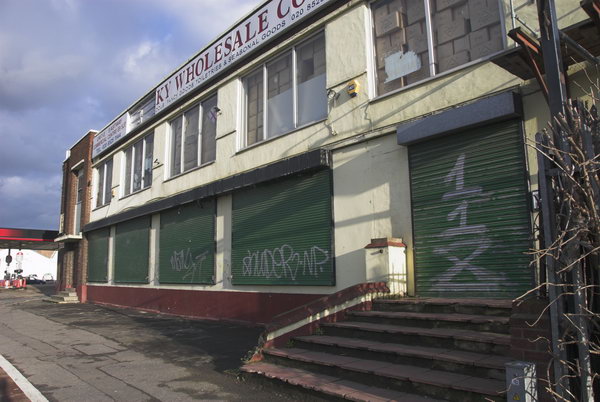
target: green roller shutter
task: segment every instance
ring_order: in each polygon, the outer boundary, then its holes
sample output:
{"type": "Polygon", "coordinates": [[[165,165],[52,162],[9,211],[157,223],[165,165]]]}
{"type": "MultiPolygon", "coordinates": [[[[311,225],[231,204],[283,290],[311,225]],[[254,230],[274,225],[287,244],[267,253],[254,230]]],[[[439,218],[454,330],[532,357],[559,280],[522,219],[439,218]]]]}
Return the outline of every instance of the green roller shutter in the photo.
{"type": "Polygon", "coordinates": [[[159,282],[178,284],[182,283],[197,284],[214,284],[215,223],[215,199],[200,203],[195,202],[161,212],[159,263],[159,282]]]}
{"type": "Polygon", "coordinates": [[[237,285],[261,284],[272,285],[334,285],[335,281],[332,244],[331,203],[331,171],[326,170],[315,173],[299,176],[261,185],[235,193],[233,197],[232,235],[232,265],[233,283],[237,285]]]}
{"type": "Polygon", "coordinates": [[[418,296],[513,298],[532,288],[532,271],[529,266],[530,258],[526,254],[530,248],[530,218],[527,201],[523,147],[518,121],[500,123],[446,136],[436,140],[423,142],[409,147],[413,213],[415,269],[418,296]]]}
{"type": "Polygon", "coordinates": [[[90,232],[86,235],[88,240],[88,282],[107,282],[108,268],[108,249],[110,234],[110,228],[101,229],[90,232]]]}
{"type": "Polygon", "coordinates": [[[115,249],[115,265],[114,280],[118,283],[149,283],[149,232],[151,220],[149,216],[145,216],[117,224],[116,228],[115,249]]]}

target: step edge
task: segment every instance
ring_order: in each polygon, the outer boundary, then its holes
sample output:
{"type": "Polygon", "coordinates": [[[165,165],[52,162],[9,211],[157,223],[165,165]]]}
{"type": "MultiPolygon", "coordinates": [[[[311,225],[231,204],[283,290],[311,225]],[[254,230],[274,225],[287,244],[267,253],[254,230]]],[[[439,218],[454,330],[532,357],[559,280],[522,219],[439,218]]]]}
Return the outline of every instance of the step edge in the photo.
{"type": "MultiPolygon", "coordinates": [[[[270,377],[257,370],[252,370],[251,366],[257,363],[248,363],[240,367],[240,371],[250,374],[260,375],[266,378],[272,379],[274,378],[280,381],[294,386],[298,386],[305,389],[317,391],[327,395],[339,397],[345,399],[352,395],[347,393],[326,391],[320,388],[326,385],[343,381],[346,384],[355,384],[364,387],[364,384],[338,377],[333,381],[322,381],[321,386],[315,385],[314,387],[308,386],[298,383],[292,383],[284,377],[276,376],[274,375],[270,377]]],[[[433,402],[444,402],[443,400],[427,398],[422,398],[415,395],[404,392],[366,385],[367,387],[384,391],[395,394],[400,397],[409,397],[413,396],[419,398],[419,400],[427,400],[433,402]]],[[[357,392],[370,395],[379,399],[386,398],[371,392],[366,392],[356,387],[357,392]]],[[[303,369],[294,368],[294,371],[314,375],[314,373],[303,369]]],[[[261,362],[262,366],[266,365],[273,368],[278,367],[286,367],[274,364],[261,362]]]]}
{"type": "MultiPolygon", "coordinates": [[[[367,371],[363,371],[348,367],[344,367],[340,365],[332,363],[327,364],[312,360],[307,359],[303,360],[291,355],[282,356],[280,355],[272,355],[277,357],[295,361],[303,362],[315,365],[329,366],[336,367],[343,370],[352,371],[356,373],[364,373],[392,379],[434,386],[440,388],[450,388],[458,391],[467,392],[472,392],[480,394],[495,396],[501,396],[506,388],[504,382],[499,380],[485,379],[487,381],[497,383],[498,388],[494,390],[488,390],[480,389],[478,392],[450,381],[446,382],[433,380],[423,381],[421,379],[413,377],[405,378],[399,378],[377,371],[377,369],[367,371]]],[[[428,372],[441,373],[446,373],[438,370],[427,369],[428,372]]],[[[461,375],[468,378],[472,378],[477,380],[481,380],[481,378],[465,375],[461,375]]],[[[328,355],[335,356],[330,354],[319,352],[312,352],[328,355]]],[[[388,365],[403,366],[391,363],[388,365]]],[[[358,359],[354,360],[368,361],[370,360],[358,359]]],[[[266,349],[262,352],[265,353],[266,349]]]]}
{"type": "MultiPolygon", "coordinates": [[[[465,333],[462,337],[461,334],[450,335],[450,336],[440,333],[441,334],[422,334],[422,336],[429,336],[439,338],[447,338],[484,343],[491,343],[499,345],[510,346],[510,334],[502,334],[490,332],[459,330],[465,332],[465,333]],[[479,340],[467,339],[466,336],[480,334],[480,333],[489,334],[497,338],[498,339],[479,340]]],[[[345,324],[349,323],[358,324],[364,324],[361,322],[347,321],[343,322],[322,323],[321,326],[326,327],[335,327],[353,329],[365,331],[376,332],[398,333],[403,328],[411,328],[417,330],[425,330],[440,329],[438,328],[427,328],[389,325],[398,329],[398,331],[391,332],[382,330],[380,332],[373,328],[361,328],[345,327],[345,324]]],[[[412,335],[420,335],[411,331],[405,334],[412,335]]],[[[445,327],[444,330],[448,330],[445,327]]]]}
{"type": "MultiPolygon", "coordinates": [[[[332,343],[328,343],[324,341],[320,342],[312,336],[307,336],[293,338],[299,340],[302,342],[351,349],[359,350],[361,349],[377,353],[391,353],[400,356],[419,358],[430,360],[438,360],[446,362],[468,365],[490,369],[504,370],[506,366],[497,364],[490,363],[484,360],[489,356],[487,355],[475,352],[467,352],[481,356],[481,361],[477,360],[467,359],[463,361],[458,361],[455,359],[446,358],[444,352],[448,352],[448,349],[443,349],[428,347],[418,347],[424,349],[438,350],[441,352],[435,355],[437,357],[431,357],[414,349],[405,353],[401,351],[393,351],[370,347],[363,348],[349,344],[332,343]]],[[[392,344],[377,341],[368,341],[379,345],[392,344]]],[[[396,344],[391,345],[401,345],[409,347],[414,345],[396,344]]],[[[515,359],[506,358],[508,362],[515,359]]],[[[504,357],[497,355],[492,355],[495,357],[504,357]]],[[[337,338],[344,339],[343,337],[339,337],[337,338]]]]}
{"type": "Polygon", "coordinates": [[[503,299],[494,299],[493,301],[487,302],[483,300],[482,301],[458,299],[441,299],[431,298],[413,299],[408,298],[404,299],[377,299],[373,300],[373,303],[391,304],[403,304],[416,305],[421,304],[425,305],[462,306],[485,307],[489,307],[508,310],[512,309],[512,300],[500,301],[503,299]]]}
{"type": "MultiPolygon", "coordinates": [[[[388,312],[375,310],[377,311],[350,311],[346,312],[347,315],[352,316],[378,317],[415,319],[444,321],[455,322],[464,322],[462,321],[447,319],[453,317],[468,317],[472,316],[481,317],[482,319],[489,320],[495,323],[504,324],[509,324],[510,320],[510,317],[498,316],[475,315],[454,313],[452,314],[448,314],[444,317],[440,319],[440,313],[424,313],[402,312],[388,312]],[[410,314],[404,317],[398,316],[399,317],[390,316],[393,314],[410,314]]],[[[470,320],[465,322],[476,324],[483,324],[475,320],[470,320]]]]}

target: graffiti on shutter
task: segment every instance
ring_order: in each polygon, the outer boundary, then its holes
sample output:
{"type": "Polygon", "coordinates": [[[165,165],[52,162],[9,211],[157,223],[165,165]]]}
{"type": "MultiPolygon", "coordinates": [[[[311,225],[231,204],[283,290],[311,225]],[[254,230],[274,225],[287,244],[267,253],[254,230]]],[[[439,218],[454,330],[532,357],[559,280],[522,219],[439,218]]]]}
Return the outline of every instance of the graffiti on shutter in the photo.
{"type": "Polygon", "coordinates": [[[472,129],[409,146],[415,268],[417,293],[425,297],[515,297],[529,289],[533,280],[527,252],[530,247],[530,218],[527,202],[523,147],[518,120],[472,129]]]}
{"type": "MultiPolygon", "coordinates": [[[[498,280],[505,281],[505,275],[501,273],[494,273],[478,265],[474,265],[474,260],[481,255],[493,245],[488,233],[487,225],[481,224],[468,225],[469,203],[486,202],[493,196],[493,192],[484,192],[480,186],[464,187],[465,153],[458,156],[454,166],[444,179],[445,184],[455,183],[452,191],[444,193],[442,198],[445,202],[449,200],[456,203],[456,208],[447,215],[447,221],[456,221],[457,226],[443,231],[439,236],[447,245],[434,248],[434,253],[447,259],[452,265],[447,271],[432,279],[432,285],[450,289],[457,287],[463,289],[470,284],[458,283],[452,283],[453,278],[467,270],[479,281],[488,283],[492,290],[498,290],[498,280]],[[461,256],[465,249],[469,250],[466,257],[461,256]]],[[[480,287],[480,283],[472,283],[472,287],[480,287]]]]}
{"type": "Polygon", "coordinates": [[[284,244],[280,247],[254,251],[248,250],[248,255],[244,257],[242,261],[243,267],[242,272],[242,276],[249,277],[260,277],[266,279],[288,279],[292,281],[296,281],[299,275],[303,277],[309,276],[317,279],[324,271],[324,266],[330,260],[329,251],[315,245],[308,249],[297,251],[290,245],[284,244]]]}
{"type": "Polygon", "coordinates": [[[215,220],[216,201],[213,199],[189,203],[161,212],[161,216],[159,248],[159,283],[186,284],[214,284],[215,220]]]}
{"type": "Polygon", "coordinates": [[[316,173],[293,177],[261,185],[235,193],[233,199],[232,228],[232,272],[234,284],[295,285],[333,285],[335,280],[333,258],[331,248],[331,171],[324,170],[316,173]]]}

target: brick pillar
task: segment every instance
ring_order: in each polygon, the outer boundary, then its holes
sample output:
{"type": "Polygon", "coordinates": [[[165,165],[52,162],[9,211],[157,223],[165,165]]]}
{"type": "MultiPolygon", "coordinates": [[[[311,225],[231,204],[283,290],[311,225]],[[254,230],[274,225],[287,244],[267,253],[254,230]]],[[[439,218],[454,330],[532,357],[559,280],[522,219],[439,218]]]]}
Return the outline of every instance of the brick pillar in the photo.
{"type": "Polygon", "coordinates": [[[545,389],[548,385],[548,376],[551,375],[550,365],[552,357],[551,348],[551,336],[549,311],[544,309],[548,304],[548,299],[535,297],[531,297],[522,301],[514,301],[510,321],[510,332],[511,338],[510,351],[511,357],[517,360],[535,363],[538,380],[538,397],[540,401],[551,401],[553,400],[545,389]]]}

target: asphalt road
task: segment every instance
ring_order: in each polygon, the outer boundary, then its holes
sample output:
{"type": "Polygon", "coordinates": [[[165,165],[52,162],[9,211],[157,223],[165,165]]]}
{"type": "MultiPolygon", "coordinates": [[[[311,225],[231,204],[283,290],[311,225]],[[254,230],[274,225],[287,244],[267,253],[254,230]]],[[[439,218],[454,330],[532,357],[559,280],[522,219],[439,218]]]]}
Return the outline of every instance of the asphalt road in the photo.
{"type": "Polygon", "coordinates": [[[43,292],[50,293],[52,284],[20,290],[0,290],[0,354],[8,360],[50,401],[174,401],[201,400],[247,400],[274,401],[288,398],[268,388],[259,387],[254,383],[241,382],[236,375],[243,358],[256,346],[261,329],[232,323],[206,320],[195,320],[125,309],[111,308],[87,304],[69,304],[61,305],[45,302],[43,292]]]}

